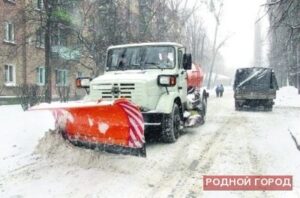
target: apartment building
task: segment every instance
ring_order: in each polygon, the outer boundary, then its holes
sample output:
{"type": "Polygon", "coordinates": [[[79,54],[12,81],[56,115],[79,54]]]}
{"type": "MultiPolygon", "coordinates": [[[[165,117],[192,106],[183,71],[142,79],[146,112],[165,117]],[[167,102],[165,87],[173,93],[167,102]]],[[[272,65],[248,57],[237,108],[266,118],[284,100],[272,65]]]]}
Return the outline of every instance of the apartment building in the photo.
{"type": "MultiPolygon", "coordinates": [[[[12,98],[16,96],[17,86],[23,84],[35,84],[43,88],[45,84],[45,61],[44,38],[44,32],[40,27],[39,12],[43,12],[43,0],[0,0],[0,88],[0,98],[12,98]]],[[[82,59],[80,51],[76,46],[76,37],[70,33],[69,36],[60,26],[54,27],[54,33],[51,37],[51,59],[50,63],[53,69],[52,82],[52,88],[53,98],[58,98],[58,89],[66,87],[70,87],[70,97],[75,97],[85,94],[82,90],[76,89],[75,84],[76,77],[81,76],[91,76],[91,70],[82,67],[79,60],[82,59]]]]}

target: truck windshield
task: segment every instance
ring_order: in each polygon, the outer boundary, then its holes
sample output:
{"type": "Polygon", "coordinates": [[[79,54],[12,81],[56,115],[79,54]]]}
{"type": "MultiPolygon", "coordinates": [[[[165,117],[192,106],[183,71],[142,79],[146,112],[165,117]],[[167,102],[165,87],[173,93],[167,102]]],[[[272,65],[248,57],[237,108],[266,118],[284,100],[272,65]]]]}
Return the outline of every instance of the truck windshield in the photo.
{"type": "Polygon", "coordinates": [[[125,70],[148,69],[170,69],[174,68],[175,64],[175,51],[173,47],[167,46],[143,46],[139,47],[119,48],[109,50],[107,60],[107,70],[110,71],[125,70]]]}

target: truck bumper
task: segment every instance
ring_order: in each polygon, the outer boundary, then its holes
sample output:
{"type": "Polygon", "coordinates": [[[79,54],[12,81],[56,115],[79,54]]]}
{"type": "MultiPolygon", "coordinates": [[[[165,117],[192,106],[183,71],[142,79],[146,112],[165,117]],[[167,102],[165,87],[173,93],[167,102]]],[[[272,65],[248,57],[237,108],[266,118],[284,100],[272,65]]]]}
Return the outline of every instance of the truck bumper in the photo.
{"type": "Polygon", "coordinates": [[[236,94],[235,99],[244,100],[252,100],[250,99],[257,100],[272,100],[276,98],[276,96],[274,95],[253,95],[249,94],[247,95],[237,95],[236,94]]]}
{"type": "Polygon", "coordinates": [[[162,128],[162,121],[168,117],[169,115],[164,113],[156,112],[151,113],[147,112],[142,112],[143,118],[144,118],[145,134],[153,133],[158,132],[160,132],[162,128]]]}
{"type": "Polygon", "coordinates": [[[261,92],[253,92],[255,91],[251,92],[252,91],[248,92],[244,92],[238,91],[240,92],[235,92],[234,96],[236,100],[237,99],[245,100],[249,99],[264,100],[272,100],[276,98],[276,92],[271,91],[261,92]]]}
{"type": "Polygon", "coordinates": [[[144,119],[144,123],[145,127],[152,126],[161,126],[161,123],[163,119],[166,114],[162,113],[154,113],[142,112],[142,114],[144,119]]]}

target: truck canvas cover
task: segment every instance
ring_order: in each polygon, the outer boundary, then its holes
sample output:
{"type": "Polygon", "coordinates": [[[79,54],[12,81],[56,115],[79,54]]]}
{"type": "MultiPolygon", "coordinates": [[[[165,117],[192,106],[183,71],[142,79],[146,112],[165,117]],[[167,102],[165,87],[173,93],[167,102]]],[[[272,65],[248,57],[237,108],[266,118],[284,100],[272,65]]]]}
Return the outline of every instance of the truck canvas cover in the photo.
{"type": "Polygon", "coordinates": [[[244,68],[238,69],[235,76],[234,89],[237,90],[252,90],[261,91],[273,89],[277,89],[277,82],[274,73],[273,73],[271,68],[254,67],[252,68],[244,68]]]}

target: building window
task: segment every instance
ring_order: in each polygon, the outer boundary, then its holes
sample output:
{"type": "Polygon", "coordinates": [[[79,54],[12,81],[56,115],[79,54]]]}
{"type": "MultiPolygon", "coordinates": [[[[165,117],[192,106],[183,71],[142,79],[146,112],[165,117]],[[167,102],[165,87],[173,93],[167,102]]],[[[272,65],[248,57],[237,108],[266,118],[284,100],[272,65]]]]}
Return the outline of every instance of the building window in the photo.
{"type": "Polygon", "coordinates": [[[4,66],[5,70],[4,74],[5,74],[4,78],[5,82],[5,85],[12,86],[10,85],[15,85],[15,69],[13,65],[6,65],[4,66]]]}
{"type": "Polygon", "coordinates": [[[80,71],[78,71],[76,75],[77,79],[79,77],[83,77],[83,73],[80,71]]]}
{"type": "Polygon", "coordinates": [[[44,4],[43,0],[36,0],[36,8],[39,10],[43,10],[44,8],[44,4]]]}
{"type": "Polygon", "coordinates": [[[56,85],[59,86],[66,86],[67,84],[67,77],[68,71],[63,69],[57,69],[56,72],[56,85]]]}
{"type": "Polygon", "coordinates": [[[42,29],[38,29],[36,32],[36,47],[39,47],[44,48],[45,40],[45,33],[42,29]]]}
{"type": "Polygon", "coordinates": [[[67,40],[66,33],[64,33],[64,31],[58,27],[56,30],[54,30],[51,36],[51,44],[54,46],[67,46],[67,40]]]}
{"type": "Polygon", "coordinates": [[[5,28],[4,26],[5,30],[5,39],[3,39],[7,42],[14,42],[15,39],[14,34],[14,24],[10,22],[5,22],[5,28]]]}
{"type": "Polygon", "coordinates": [[[45,85],[45,67],[38,67],[36,70],[37,74],[36,78],[37,80],[37,84],[40,85],[45,85]]]}
{"type": "Polygon", "coordinates": [[[56,31],[55,30],[51,36],[51,44],[54,46],[60,46],[61,44],[61,42],[60,37],[61,39],[60,35],[61,37],[60,30],[61,29],[57,28],[56,31]]]}

